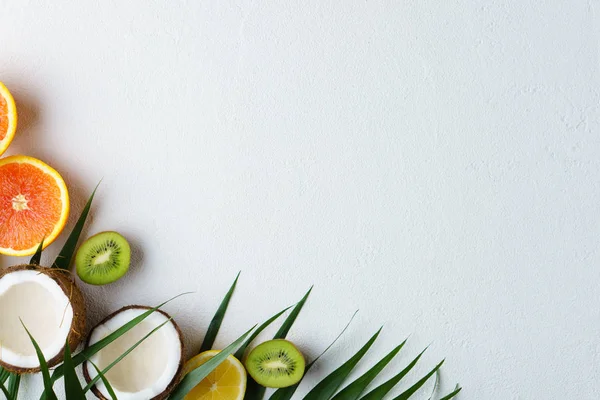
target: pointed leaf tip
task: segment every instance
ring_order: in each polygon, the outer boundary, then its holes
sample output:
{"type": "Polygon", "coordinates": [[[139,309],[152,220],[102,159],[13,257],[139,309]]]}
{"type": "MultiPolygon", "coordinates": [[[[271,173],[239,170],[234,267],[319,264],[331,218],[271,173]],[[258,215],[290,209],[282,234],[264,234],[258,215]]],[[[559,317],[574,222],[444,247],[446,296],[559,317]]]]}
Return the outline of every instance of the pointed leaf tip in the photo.
{"type": "Polygon", "coordinates": [[[68,270],[77,246],[78,241],[83,229],[92,204],[93,199],[100,183],[99,182],[90,196],[72,231],[56,259],[52,265],[53,268],[56,268],[68,270]]]}
{"type": "Polygon", "coordinates": [[[235,290],[241,271],[236,275],[236,276],[233,282],[218,308],[213,317],[210,323],[200,349],[200,352],[211,350],[215,341],[227,310],[231,299],[235,290]]]}
{"type": "Polygon", "coordinates": [[[37,248],[35,253],[30,260],[30,264],[35,265],[40,265],[42,253],[43,250],[45,237],[43,237],[37,248]]]}

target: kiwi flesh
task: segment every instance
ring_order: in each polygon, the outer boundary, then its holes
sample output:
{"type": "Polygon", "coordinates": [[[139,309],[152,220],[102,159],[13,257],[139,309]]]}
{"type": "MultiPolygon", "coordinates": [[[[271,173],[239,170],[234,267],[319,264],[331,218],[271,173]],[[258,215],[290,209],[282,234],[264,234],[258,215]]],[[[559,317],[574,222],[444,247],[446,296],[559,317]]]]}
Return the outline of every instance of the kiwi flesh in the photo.
{"type": "Polygon", "coordinates": [[[92,285],[104,285],[115,281],[122,277],[128,271],[130,263],[131,250],[127,241],[123,236],[116,232],[101,232],[87,239],[78,249],[75,260],[77,273],[81,280],[92,285]]]}
{"type": "Polygon", "coordinates": [[[305,370],[305,361],[304,357],[294,344],[286,340],[280,339],[276,339],[262,343],[252,350],[245,361],[246,368],[251,377],[258,383],[263,386],[271,388],[282,388],[291,386],[299,382],[303,377],[305,370]]]}

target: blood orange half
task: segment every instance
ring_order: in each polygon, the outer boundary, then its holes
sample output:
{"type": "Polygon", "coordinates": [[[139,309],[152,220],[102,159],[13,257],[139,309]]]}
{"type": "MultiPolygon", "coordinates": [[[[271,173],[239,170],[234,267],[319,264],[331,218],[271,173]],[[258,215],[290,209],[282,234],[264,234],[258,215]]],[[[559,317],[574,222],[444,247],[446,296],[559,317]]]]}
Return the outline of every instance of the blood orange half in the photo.
{"type": "Polygon", "coordinates": [[[3,154],[13,139],[16,130],[17,120],[17,115],[15,103],[13,97],[4,84],[0,81],[0,155],[3,154]]]}
{"type": "Polygon", "coordinates": [[[27,156],[18,155],[0,159],[0,253],[5,255],[22,256],[33,254],[42,239],[44,239],[44,247],[52,243],[61,232],[66,223],[69,211],[69,201],[68,192],[64,181],[57,171],[41,161],[27,156]]]}

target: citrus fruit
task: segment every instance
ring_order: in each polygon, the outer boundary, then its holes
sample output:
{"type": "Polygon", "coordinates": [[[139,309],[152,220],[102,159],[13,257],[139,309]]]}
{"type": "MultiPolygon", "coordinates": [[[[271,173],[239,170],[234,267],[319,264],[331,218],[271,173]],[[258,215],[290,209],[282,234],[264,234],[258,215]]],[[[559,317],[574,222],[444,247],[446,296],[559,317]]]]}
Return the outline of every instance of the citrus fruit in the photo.
{"type": "Polygon", "coordinates": [[[14,136],[16,130],[17,120],[17,114],[14,100],[11,94],[5,85],[0,81],[0,155],[2,155],[8,147],[14,136]]]}
{"type": "MultiPolygon", "coordinates": [[[[185,400],[243,400],[246,388],[246,372],[241,362],[231,355],[214,370],[203,380],[186,395],[185,400]]],[[[220,352],[217,350],[210,350],[201,353],[188,361],[184,367],[184,375],[203,364],[220,352]]]]}
{"type": "Polygon", "coordinates": [[[41,161],[27,156],[18,155],[0,159],[0,254],[16,256],[32,255],[43,238],[44,247],[52,243],[61,232],[65,225],[69,211],[69,203],[68,192],[64,181],[57,171],[41,161]]]}

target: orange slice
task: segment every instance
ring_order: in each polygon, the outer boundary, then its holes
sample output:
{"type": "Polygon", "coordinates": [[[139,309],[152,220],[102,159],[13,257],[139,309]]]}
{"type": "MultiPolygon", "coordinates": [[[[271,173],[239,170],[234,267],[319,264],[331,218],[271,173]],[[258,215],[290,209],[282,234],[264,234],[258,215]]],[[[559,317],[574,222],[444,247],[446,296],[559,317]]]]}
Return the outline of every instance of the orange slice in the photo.
{"type": "Polygon", "coordinates": [[[41,161],[31,157],[19,155],[0,159],[0,254],[15,256],[22,256],[34,254],[41,240],[44,239],[44,247],[53,242],[63,229],[66,223],[69,211],[69,201],[67,188],[64,181],[57,171],[41,161]]]}
{"type": "Polygon", "coordinates": [[[17,122],[17,114],[14,100],[11,94],[4,84],[0,81],[0,155],[3,154],[13,139],[16,130],[17,122]]]}
{"type": "MultiPolygon", "coordinates": [[[[246,388],[246,384],[247,378],[245,369],[241,362],[231,355],[214,370],[203,380],[186,395],[185,400],[243,400],[246,388]]],[[[202,353],[194,357],[187,362],[184,367],[184,375],[203,364],[220,352],[217,350],[210,350],[202,353]]]]}

